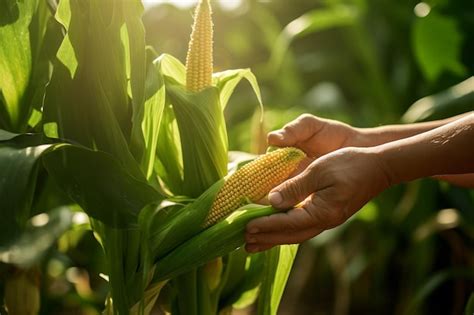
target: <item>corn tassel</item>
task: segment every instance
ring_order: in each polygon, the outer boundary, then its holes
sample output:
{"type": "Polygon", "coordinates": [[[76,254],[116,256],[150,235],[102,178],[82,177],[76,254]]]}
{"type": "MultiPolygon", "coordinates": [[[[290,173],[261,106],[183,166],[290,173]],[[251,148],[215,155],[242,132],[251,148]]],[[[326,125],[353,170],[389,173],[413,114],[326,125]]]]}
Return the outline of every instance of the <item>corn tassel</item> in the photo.
{"type": "Polygon", "coordinates": [[[212,12],[209,0],[201,0],[198,5],[195,12],[195,18],[190,40],[186,62],[186,81],[187,89],[192,92],[199,92],[212,85],[213,59],[213,33],[212,12]]]}
{"type": "Polygon", "coordinates": [[[244,205],[248,201],[256,202],[266,196],[270,190],[288,178],[291,173],[295,171],[298,165],[306,155],[301,150],[289,147],[276,150],[272,152],[268,153],[245,165],[229,177],[217,195],[205,223],[206,227],[210,226],[229,215],[236,209],[244,205]]]}

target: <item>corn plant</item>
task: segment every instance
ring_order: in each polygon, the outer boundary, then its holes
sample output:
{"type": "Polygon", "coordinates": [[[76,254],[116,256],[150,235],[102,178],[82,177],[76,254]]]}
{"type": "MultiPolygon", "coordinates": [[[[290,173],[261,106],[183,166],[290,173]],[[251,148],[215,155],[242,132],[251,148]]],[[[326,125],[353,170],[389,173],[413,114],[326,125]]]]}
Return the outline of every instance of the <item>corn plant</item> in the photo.
{"type": "MultiPolygon", "coordinates": [[[[71,226],[71,217],[75,211],[84,211],[91,219],[91,227],[104,252],[110,291],[104,314],[148,314],[157,302],[164,311],[174,314],[215,314],[258,302],[258,314],[275,314],[296,252],[296,246],[281,246],[262,254],[249,255],[242,250],[244,229],[249,220],[275,212],[270,206],[256,204],[269,190],[289,176],[305,155],[297,149],[288,148],[277,150],[240,167],[232,174],[228,174],[228,154],[227,131],[223,112],[237,84],[244,78],[251,84],[263,113],[262,102],[256,79],[248,68],[212,73],[212,13],[210,0],[199,1],[185,65],[171,55],[158,55],[146,46],[141,16],[143,9],[141,1],[83,0],[40,1],[0,0],[0,204],[1,226],[0,260],[24,271],[33,270],[57,237],[71,226]],[[29,219],[36,213],[48,213],[50,224],[35,228],[29,219]],[[40,171],[55,185],[46,185],[36,179],[40,171]],[[47,243],[33,242],[33,248],[28,241],[38,236],[47,236],[47,243]],[[69,199],[55,198],[64,193],[69,199]],[[30,249],[33,255],[23,255],[30,249]]],[[[14,307],[7,303],[7,308],[13,312],[14,307]]]]}

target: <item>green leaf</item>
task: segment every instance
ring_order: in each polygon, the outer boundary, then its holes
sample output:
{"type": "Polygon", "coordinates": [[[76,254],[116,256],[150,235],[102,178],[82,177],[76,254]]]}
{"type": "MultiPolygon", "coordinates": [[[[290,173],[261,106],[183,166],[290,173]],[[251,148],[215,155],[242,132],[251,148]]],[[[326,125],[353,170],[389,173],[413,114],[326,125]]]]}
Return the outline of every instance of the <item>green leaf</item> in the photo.
{"type": "Polygon", "coordinates": [[[69,145],[60,145],[50,152],[43,158],[45,167],[49,173],[65,193],[85,210],[89,216],[95,218],[112,227],[128,228],[137,226],[138,215],[145,206],[153,202],[159,202],[163,197],[144,181],[134,177],[110,155],[106,153],[69,145]]]}
{"type": "Polygon", "coordinates": [[[20,135],[13,133],[12,133],[5,130],[0,129],[0,141],[7,141],[12,139],[20,135]]]}
{"type": "Polygon", "coordinates": [[[358,16],[358,12],[355,7],[351,6],[337,4],[325,9],[317,9],[306,13],[289,23],[284,29],[278,38],[274,46],[271,57],[270,62],[272,69],[279,69],[285,57],[287,51],[293,40],[299,37],[337,27],[341,27],[353,25],[356,21],[358,16]]]}
{"type": "Polygon", "coordinates": [[[184,65],[176,58],[171,55],[167,54],[162,54],[157,58],[156,63],[160,68],[161,73],[166,76],[168,80],[174,81],[174,83],[184,86],[186,85],[186,70],[184,65]]]}
{"type": "Polygon", "coordinates": [[[258,301],[258,315],[276,315],[291,269],[294,260],[298,249],[298,245],[282,245],[273,248],[266,252],[266,268],[263,280],[261,286],[260,295],[258,301]]]}
{"type": "Polygon", "coordinates": [[[166,98],[164,82],[161,73],[157,70],[158,64],[150,62],[147,67],[146,88],[146,100],[144,104],[138,105],[134,108],[133,124],[132,131],[132,141],[131,150],[140,162],[147,179],[151,179],[155,166],[155,159],[158,143],[158,139],[162,121],[166,98]]]}
{"type": "Polygon", "coordinates": [[[220,180],[208,189],[198,198],[191,203],[183,206],[182,204],[166,204],[157,208],[156,213],[149,218],[150,224],[148,235],[150,239],[150,245],[152,254],[155,259],[161,258],[179,245],[200,232],[204,229],[204,224],[214,201],[215,197],[224,183],[224,180],[220,180]]]}
{"type": "Polygon", "coordinates": [[[458,75],[463,75],[466,69],[460,61],[462,40],[462,35],[457,26],[456,21],[452,18],[444,16],[434,12],[432,12],[427,16],[416,20],[413,27],[412,34],[412,38],[414,53],[419,66],[427,79],[432,81],[445,71],[449,71],[458,75]]]}
{"type": "Polygon", "coordinates": [[[24,118],[24,108],[22,108],[22,100],[23,96],[26,91],[31,73],[32,63],[30,40],[28,28],[30,24],[38,3],[37,1],[24,1],[20,2],[12,0],[4,0],[0,2],[0,99],[1,111],[0,120],[4,128],[11,130],[17,129],[24,118]]]}
{"type": "Polygon", "coordinates": [[[193,197],[197,197],[209,187],[227,174],[227,136],[224,117],[221,108],[218,91],[216,88],[209,88],[197,93],[193,93],[187,92],[182,86],[167,83],[166,87],[167,91],[167,95],[172,105],[179,131],[183,162],[183,188],[178,193],[193,197]]]}
{"type": "Polygon", "coordinates": [[[245,266],[245,269],[242,273],[242,280],[234,291],[231,298],[229,299],[228,303],[231,303],[233,307],[237,309],[241,309],[247,307],[255,302],[258,297],[259,293],[259,286],[264,274],[265,268],[265,261],[266,253],[257,253],[248,256],[245,266]]]}
{"type": "Polygon", "coordinates": [[[222,302],[222,305],[228,306],[230,303],[228,302],[236,289],[242,282],[245,273],[245,269],[247,258],[249,255],[246,251],[244,247],[243,247],[226,256],[225,260],[224,269],[223,275],[221,281],[220,298],[222,302]]]}
{"type": "Polygon", "coordinates": [[[454,116],[466,112],[474,110],[474,77],[470,77],[470,78],[437,94],[425,97],[412,104],[403,116],[401,120],[405,123],[413,123],[422,121],[442,119],[454,116]]]}
{"type": "Polygon", "coordinates": [[[453,279],[469,279],[471,282],[474,278],[474,270],[467,268],[450,268],[448,269],[439,271],[433,275],[417,290],[416,294],[412,297],[407,306],[406,314],[414,314],[418,313],[420,307],[427,299],[430,294],[442,284],[447,281],[453,279]]]}
{"type": "Polygon", "coordinates": [[[250,69],[236,69],[234,70],[229,70],[213,74],[213,78],[215,86],[219,89],[219,96],[221,105],[223,110],[224,110],[237,85],[242,79],[246,79],[250,84],[256,96],[259,103],[261,114],[263,117],[263,103],[259,86],[257,80],[255,76],[250,69]]]}
{"type": "MultiPolygon", "coordinates": [[[[64,25],[67,34],[57,55],[51,80],[47,90],[44,108],[44,124],[56,124],[59,137],[73,141],[92,149],[97,149],[111,154],[137,178],[144,177],[136,161],[128,149],[128,142],[131,130],[131,110],[129,106],[126,52],[122,40],[122,28],[126,26],[122,1],[74,0],[62,0],[60,4],[55,18],[64,25]]],[[[141,82],[135,76],[132,82],[141,82]]],[[[136,58],[140,59],[137,52],[136,58]]]]}
{"type": "Polygon", "coordinates": [[[183,163],[182,152],[180,144],[181,142],[177,122],[171,105],[167,103],[164,109],[162,121],[160,127],[158,138],[157,148],[166,148],[166,150],[160,149],[156,150],[156,158],[154,166],[156,172],[159,177],[164,183],[169,190],[175,194],[183,194],[183,163]]]}
{"type": "Polygon", "coordinates": [[[465,308],[464,315],[473,315],[474,313],[474,293],[471,293],[470,297],[469,298],[465,308]]]}
{"type": "Polygon", "coordinates": [[[122,38],[125,47],[126,61],[128,63],[127,76],[131,80],[129,81],[134,109],[141,107],[145,100],[145,84],[147,71],[146,56],[145,30],[141,19],[144,9],[141,0],[131,0],[123,2],[124,10],[124,16],[126,28],[126,40],[122,38]]]}
{"type": "Polygon", "coordinates": [[[250,220],[275,213],[275,211],[272,207],[253,204],[249,204],[240,208],[224,220],[210,227],[193,237],[183,243],[157,262],[157,266],[154,280],[162,280],[171,278],[204,264],[214,259],[225,255],[244,245],[245,241],[244,236],[246,225],[250,220]]]}
{"type": "Polygon", "coordinates": [[[46,32],[49,20],[51,16],[47,7],[46,1],[31,0],[27,1],[4,0],[0,2],[0,128],[7,129],[11,131],[22,132],[26,129],[32,106],[40,107],[44,88],[49,74],[47,69],[49,51],[55,47],[54,42],[49,41],[54,38],[50,33],[55,27],[48,27],[48,32],[46,32]],[[43,41],[47,38],[47,44],[43,41]]]}
{"type": "Polygon", "coordinates": [[[67,207],[60,207],[52,210],[47,213],[42,213],[32,219],[26,229],[19,238],[14,241],[11,245],[6,248],[0,248],[0,261],[6,263],[18,265],[25,269],[32,266],[37,263],[64,232],[69,229],[72,223],[73,212],[67,207]]]}
{"type": "Polygon", "coordinates": [[[50,149],[54,145],[48,144],[42,144],[42,136],[38,135],[19,135],[13,138],[11,134],[4,133],[3,140],[9,140],[4,142],[0,142],[0,168],[1,172],[0,181],[0,216],[2,219],[0,222],[0,246],[4,246],[12,240],[16,239],[20,234],[30,216],[30,210],[35,189],[38,165],[38,162],[41,156],[50,149]]]}

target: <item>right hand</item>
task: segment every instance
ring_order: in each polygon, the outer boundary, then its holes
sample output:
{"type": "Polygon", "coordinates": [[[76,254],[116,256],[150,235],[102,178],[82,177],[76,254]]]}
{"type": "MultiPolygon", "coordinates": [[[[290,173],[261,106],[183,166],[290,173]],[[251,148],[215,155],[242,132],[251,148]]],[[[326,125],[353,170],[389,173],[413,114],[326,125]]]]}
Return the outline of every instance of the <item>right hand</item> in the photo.
{"type": "Polygon", "coordinates": [[[291,122],[285,125],[282,129],[274,131],[268,134],[268,144],[273,146],[282,147],[290,146],[299,148],[305,152],[311,160],[315,159],[341,148],[351,146],[361,146],[356,144],[361,135],[358,129],[337,121],[319,118],[315,116],[307,114],[303,114],[291,122]]]}
{"type": "Polygon", "coordinates": [[[269,200],[274,207],[282,210],[290,208],[301,202],[301,204],[286,212],[281,212],[253,220],[247,225],[246,242],[247,251],[251,252],[262,251],[280,244],[300,243],[319,234],[323,231],[337,226],[343,223],[369,201],[391,185],[392,179],[386,165],[380,157],[379,151],[373,148],[358,148],[350,147],[341,149],[318,158],[312,163],[300,174],[286,181],[271,191],[269,195],[269,200]]]}

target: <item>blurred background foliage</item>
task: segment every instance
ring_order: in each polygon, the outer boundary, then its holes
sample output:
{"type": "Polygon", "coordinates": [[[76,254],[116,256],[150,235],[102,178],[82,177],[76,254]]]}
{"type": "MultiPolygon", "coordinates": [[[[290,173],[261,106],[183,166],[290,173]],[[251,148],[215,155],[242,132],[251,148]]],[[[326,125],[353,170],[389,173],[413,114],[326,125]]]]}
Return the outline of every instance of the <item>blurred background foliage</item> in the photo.
{"type": "MultiPolygon", "coordinates": [[[[214,0],[215,46],[215,71],[233,68],[251,68],[259,80],[266,108],[263,129],[259,122],[257,103],[250,86],[240,85],[226,110],[230,149],[258,153],[265,149],[265,132],[281,127],[304,112],[340,120],[359,127],[365,127],[443,118],[474,109],[474,2],[470,0],[433,0],[425,2],[398,0],[214,0]]],[[[281,305],[280,314],[462,314],[474,289],[474,192],[427,179],[392,188],[367,205],[344,226],[326,232],[301,246],[281,305]]],[[[100,276],[104,262],[100,246],[93,237],[87,217],[75,209],[58,208],[45,218],[41,214],[32,218],[23,246],[42,238],[42,227],[52,224],[58,244],[48,250],[41,264],[42,314],[99,314],[109,286],[100,276]]],[[[148,43],[159,53],[169,53],[184,61],[192,22],[192,0],[146,0],[144,21],[148,43]]],[[[0,265],[0,277],[13,271],[4,265],[0,265]]],[[[55,200],[42,200],[37,201],[54,206],[55,200]]],[[[474,298],[469,307],[474,310],[474,298]]]]}
{"type": "MultiPolygon", "coordinates": [[[[215,39],[215,70],[244,67],[250,67],[259,80],[266,107],[264,129],[259,126],[257,115],[248,115],[257,107],[250,86],[240,86],[225,114],[228,122],[230,149],[254,152],[263,151],[266,132],[280,127],[302,113],[309,113],[328,118],[337,119],[358,127],[371,127],[381,125],[443,118],[474,109],[474,81],[470,78],[474,73],[474,2],[469,0],[436,0],[424,2],[403,0],[267,0],[216,1],[214,7],[215,39]]],[[[462,314],[474,286],[474,192],[427,179],[392,188],[366,206],[349,222],[339,228],[326,232],[301,246],[284,297],[280,314],[462,314]]],[[[147,41],[158,53],[167,52],[184,61],[191,17],[186,1],[177,1],[178,5],[148,1],[144,21],[147,33],[147,41]]]]}

